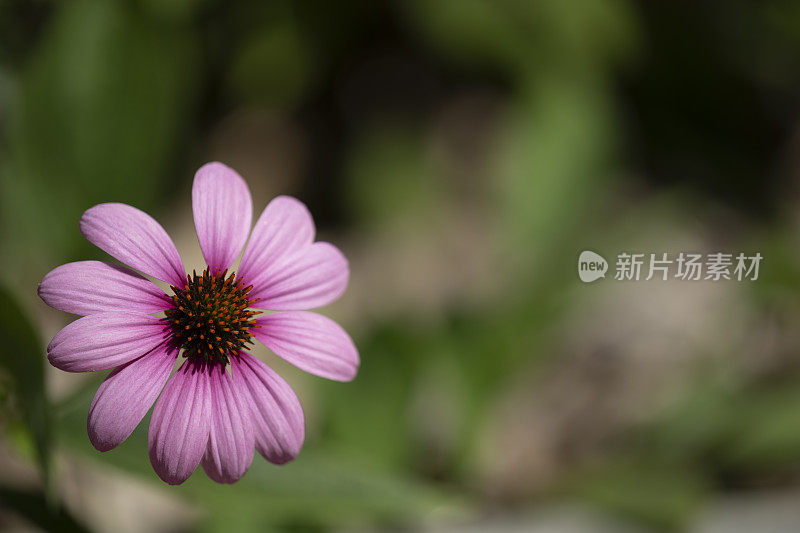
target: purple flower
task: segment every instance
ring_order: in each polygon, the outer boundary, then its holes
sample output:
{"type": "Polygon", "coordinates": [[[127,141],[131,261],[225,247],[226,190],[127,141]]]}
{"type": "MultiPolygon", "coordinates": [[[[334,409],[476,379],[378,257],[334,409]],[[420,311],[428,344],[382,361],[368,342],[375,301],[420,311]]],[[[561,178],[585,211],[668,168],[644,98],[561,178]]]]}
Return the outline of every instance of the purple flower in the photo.
{"type": "Polygon", "coordinates": [[[254,336],[279,356],[308,373],[344,382],[354,379],[360,362],[357,350],[348,334],[331,319],[305,310],[327,305],[344,293],[349,277],[348,263],[342,253],[330,243],[314,242],[315,228],[308,209],[298,200],[281,195],[268,204],[251,232],[252,204],[247,184],[235,171],[220,163],[208,163],[196,172],[192,193],[195,228],[208,268],[201,274],[186,275],[179,253],[164,229],[149,215],[129,205],[113,203],[96,205],[83,213],[79,230],[92,243],[135,270],[171,284],[171,296],[132,269],[104,262],[83,261],[62,265],[44,276],[38,294],[51,307],[83,316],[57,332],[47,350],[51,365],[71,373],[113,369],[96,393],[88,413],[88,435],[95,448],[107,452],[128,438],[155,401],[149,429],[149,456],[156,473],[169,484],[184,483],[200,462],[210,478],[221,483],[235,483],[250,467],[255,449],[269,461],[280,465],[296,457],[305,435],[303,410],[291,387],[271,369],[246,351],[254,336]],[[228,271],[244,247],[239,272],[228,271]],[[181,350],[184,360],[175,374],[169,377],[181,350]],[[265,315],[253,308],[280,312],[265,315]]]}

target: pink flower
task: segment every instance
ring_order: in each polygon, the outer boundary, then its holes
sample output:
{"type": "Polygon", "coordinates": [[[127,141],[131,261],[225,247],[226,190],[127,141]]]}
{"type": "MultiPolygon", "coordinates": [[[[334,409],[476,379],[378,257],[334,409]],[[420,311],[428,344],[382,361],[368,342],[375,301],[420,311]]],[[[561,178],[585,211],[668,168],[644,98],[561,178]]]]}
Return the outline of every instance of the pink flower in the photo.
{"type": "Polygon", "coordinates": [[[220,163],[208,163],[196,172],[192,193],[195,228],[208,268],[201,274],[186,275],[179,253],[164,229],[152,217],[129,205],[113,203],[96,205],[83,213],[79,230],[92,243],[135,270],[171,284],[171,296],[132,269],[106,262],[83,261],[62,265],[46,275],[39,286],[39,296],[51,307],[83,316],[57,332],[47,350],[51,365],[71,373],[113,369],[96,393],[88,414],[88,435],[95,448],[107,452],[128,438],[155,401],[149,429],[149,456],[156,473],[170,485],[184,482],[200,463],[210,478],[221,483],[234,483],[249,469],[256,448],[267,460],[280,465],[296,457],[305,435],[303,408],[289,385],[266,365],[246,352],[254,337],[284,359],[309,373],[342,382],[354,379],[360,360],[350,336],[334,321],[306,310],[330,304],[344,292],[350,275],[347,260],[337,248],[326,242],[314,242],[315,228],[307,208],[296,199],[280,196],[268,204],[251,232],[252,204],[247,184],[235,171],[220,163]],[[239,272],[227,272],[244,247],[239,272]],[[171,378],[170,373],[181,350],[185,361],[171,378]],[[253,308],[280,312],[265,315],[253,308]]]}

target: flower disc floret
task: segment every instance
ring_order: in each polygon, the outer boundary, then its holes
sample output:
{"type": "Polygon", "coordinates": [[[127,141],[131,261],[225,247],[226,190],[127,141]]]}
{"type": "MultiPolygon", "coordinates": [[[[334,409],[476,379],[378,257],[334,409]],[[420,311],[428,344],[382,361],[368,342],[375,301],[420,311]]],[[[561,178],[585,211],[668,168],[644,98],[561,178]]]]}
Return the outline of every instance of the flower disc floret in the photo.
{"type": "Polygon", "coordinates": [[[258,327],[254,318],[260,312],[247,309],[258,300],[248,298],[248,293],[252,290],[252,286],[245,286],[242,280],[233,273],[227,276],[227,271],[212,274],[207,267],[200,276],[195,272],[187,276],[185,284],[181,287],[172,286],[174,308],[165,312],[174,342],[183,349],[184,357],[212,362],[216,361],[227,365],[230,356],[243,349],[248,349],[248,344],[253,344],[251,330],[258,327]]]}

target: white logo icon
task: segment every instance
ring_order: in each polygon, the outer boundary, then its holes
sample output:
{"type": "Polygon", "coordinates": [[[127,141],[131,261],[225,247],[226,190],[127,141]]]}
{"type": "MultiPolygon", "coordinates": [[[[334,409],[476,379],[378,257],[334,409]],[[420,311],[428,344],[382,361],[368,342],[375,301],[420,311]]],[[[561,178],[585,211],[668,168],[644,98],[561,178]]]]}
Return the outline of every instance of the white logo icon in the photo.
{"type": "Polygon", "coordinates": [[[592,282],[600,278],[605,278],[605,274],[608,269],[608,263],[603,257],[598,254],[591,251],[584,251],[579,255],[578,266],[578,274],[581,280],[586,283],[592,282]]]}

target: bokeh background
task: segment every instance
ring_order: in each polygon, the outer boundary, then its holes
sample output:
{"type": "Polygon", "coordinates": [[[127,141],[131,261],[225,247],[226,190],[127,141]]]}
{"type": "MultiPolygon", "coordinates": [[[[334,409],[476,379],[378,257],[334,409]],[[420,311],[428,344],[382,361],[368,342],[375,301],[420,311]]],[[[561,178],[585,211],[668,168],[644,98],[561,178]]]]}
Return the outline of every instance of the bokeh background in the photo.
{"type": "Polygon", "coordinates": [[[793,1],[473,0],[290,1],[154,0],[0,0],[0,527],[14,530],[103,531],[324,531],[743,532],[800,532],[800,6],[793,1]],[[322,238],[341,246],[353,270],[347,294],[324,312],[346,326],[361,351],[362,369],[353,384],[335,383],[305,375],[265,351],[256,351],[295,387],[307,413],[307,443],[295,462],[278,468],[257,457],[249,473],[235,486],[217,486],[198,471],[183,487],[167,487],[153,474],[146,453],[146,422],[118,449],[101,455],[87,442],[85,419],[91,397],[102,377],[60,373],[46,364],[44,346],[72,317],[48,308],[36,297],[36,284],[51,268],[68,261],[106,257],[80,237],[77,223],[84,209],[107,200],[129,203],[153,214],[174,238],[189,269],[202,263],[190,216],[192,173],[208,160],[224,161],[247,178],[257,213],[277,194],[295,195],[310,206],[322,238]],[[760,252],[764,258],[757,282],[579,282],[575,262],[585,248],[614,259],[619,252],[760,252]]]}

